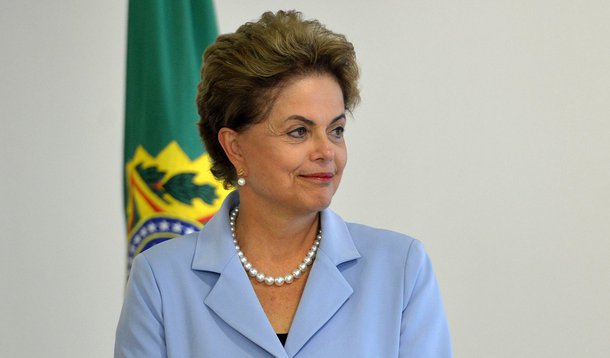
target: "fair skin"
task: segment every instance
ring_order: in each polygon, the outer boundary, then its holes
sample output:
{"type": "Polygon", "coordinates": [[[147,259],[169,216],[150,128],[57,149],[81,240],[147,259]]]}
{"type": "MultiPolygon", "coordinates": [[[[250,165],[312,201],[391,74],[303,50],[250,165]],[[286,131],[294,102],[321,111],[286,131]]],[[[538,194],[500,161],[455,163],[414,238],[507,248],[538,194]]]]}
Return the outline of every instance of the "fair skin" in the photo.
{"type": "MultiPolygon", "coordinates": [[[[240,188],[240,212],[237,221],[236,235],[242,250],[253,265],[261,271],[274,276],[285,275],[293,270],[303,259],[313,243],[319,224],[319,212],[329,206],[332,198],[339,185],[348,155],[343,136],[343,130],[346,124],[345,109],[341,88],[333,77],[327,75],[313,74],[295,79],[282,88],[267,118],[239,133],[227,128],[220,129],[218,139],[235,168],[244,170],[247,184],[240,188]]],[[[265,285],[251,279],[256,294],[274,330],[279,333],[288,333],[308,276],[309,269],[303,277],[281,287],[265,285]]]]}

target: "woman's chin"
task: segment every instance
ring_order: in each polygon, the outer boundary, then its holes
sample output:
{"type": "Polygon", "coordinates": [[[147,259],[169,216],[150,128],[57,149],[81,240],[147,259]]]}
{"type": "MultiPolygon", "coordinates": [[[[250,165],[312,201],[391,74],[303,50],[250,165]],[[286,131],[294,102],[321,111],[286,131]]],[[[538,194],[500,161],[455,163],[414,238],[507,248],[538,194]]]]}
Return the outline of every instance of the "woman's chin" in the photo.
{"type": "Polygon", "coordinates": [[[328,195],[324,196],[320,196],[315,198],[311,198],[311,202],[310,200],[308,207],[311,209],[308,211],[316,212],[321,211],[329,207],[332,201],[332,195],[328,195]]]}

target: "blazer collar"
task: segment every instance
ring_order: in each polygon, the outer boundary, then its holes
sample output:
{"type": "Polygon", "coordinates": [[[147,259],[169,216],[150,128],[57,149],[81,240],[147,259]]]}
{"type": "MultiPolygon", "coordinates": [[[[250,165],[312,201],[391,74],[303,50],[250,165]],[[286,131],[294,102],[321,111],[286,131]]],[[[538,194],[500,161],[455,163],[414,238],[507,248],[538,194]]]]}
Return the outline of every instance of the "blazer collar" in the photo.
{"type": "Polygon", "coordinates": [[[235,190],[225,200],[220,209],[199,233],[192,264],[192,270],[213,272],[221,275],[203,302],[229,325],[249,339],[276,357],[294,356],[325,323],[330,319],[352,294],[353,290],[337,266],[343,263],[360,257],[345,222],[328,208],[321,213],[322,238],[319,249],[291,327],[285,347],[281,345],[260,304],[252,286],[236,254],[229,226],[230,209],[239,204],[239,194],[235,190]]]}
{"type": "MultiPolygon", "coordinates": [[[[192,266],[193,270],[207,271],[221,273],[230,260],[236,254],[229,228],[229,222],[230,210],[239,204],[239,191],[232,191],[227,197],[218,211],[199,233],[192,266]]],[[[329,209],[325,209],[321,213],[323,236],[320,246],[320,251],[323,251],[330,261],[336,266],[340,264],[360,257],[345,223],[336,213],[329,209]]]]}
{"type": "Polygon", "coordinates": [[[233,239],[229,227],[230,210],[239,204],[239,196],[237,190],[228,195],[218,211],[199,233],[191,269],[196,270],[222,273],[228,263],[236,253],[233,242],[233,239]]]}

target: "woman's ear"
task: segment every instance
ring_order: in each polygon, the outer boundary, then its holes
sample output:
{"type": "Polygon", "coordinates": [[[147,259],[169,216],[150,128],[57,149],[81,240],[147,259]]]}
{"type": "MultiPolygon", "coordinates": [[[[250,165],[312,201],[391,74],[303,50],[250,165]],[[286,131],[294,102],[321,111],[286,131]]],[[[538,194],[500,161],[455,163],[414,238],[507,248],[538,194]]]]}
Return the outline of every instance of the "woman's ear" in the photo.
{"type": "Polygon", "coordinates": [[[228,158],[231,162],[235,168],[243,168],[243,157],[238,138],[239,138],[239,133],[234,130],[229,128],[223,127],[218,133],[218,140],[228,158]]]}

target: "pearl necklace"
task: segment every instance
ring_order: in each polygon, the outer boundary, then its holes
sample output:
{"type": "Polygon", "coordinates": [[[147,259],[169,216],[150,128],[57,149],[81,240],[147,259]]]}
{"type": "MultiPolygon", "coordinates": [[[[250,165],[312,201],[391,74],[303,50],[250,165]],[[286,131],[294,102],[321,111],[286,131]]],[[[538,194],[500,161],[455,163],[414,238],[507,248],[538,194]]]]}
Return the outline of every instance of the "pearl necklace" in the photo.
{"type": "Polygon", "coordinates": [[[322,237],[321,229],[319,229],[314,242],[303,261],[289,274],[282,276],[275,277],[268,275],[266,275],[255,268],[252,265],[241,250],[236,238],[236,219],[239,211],[239,207],[235,207],[231,212],[230,217],[230,226],[231,234],[233,238],[233,242],[241,263],[249,276],[255,278],[257,282],[263,282],[270,286],[272,285],[281,286],[285,283],[290,284],[296,279],[300,278],[306,272],[308,267],[313,263],[322,237]]]}

